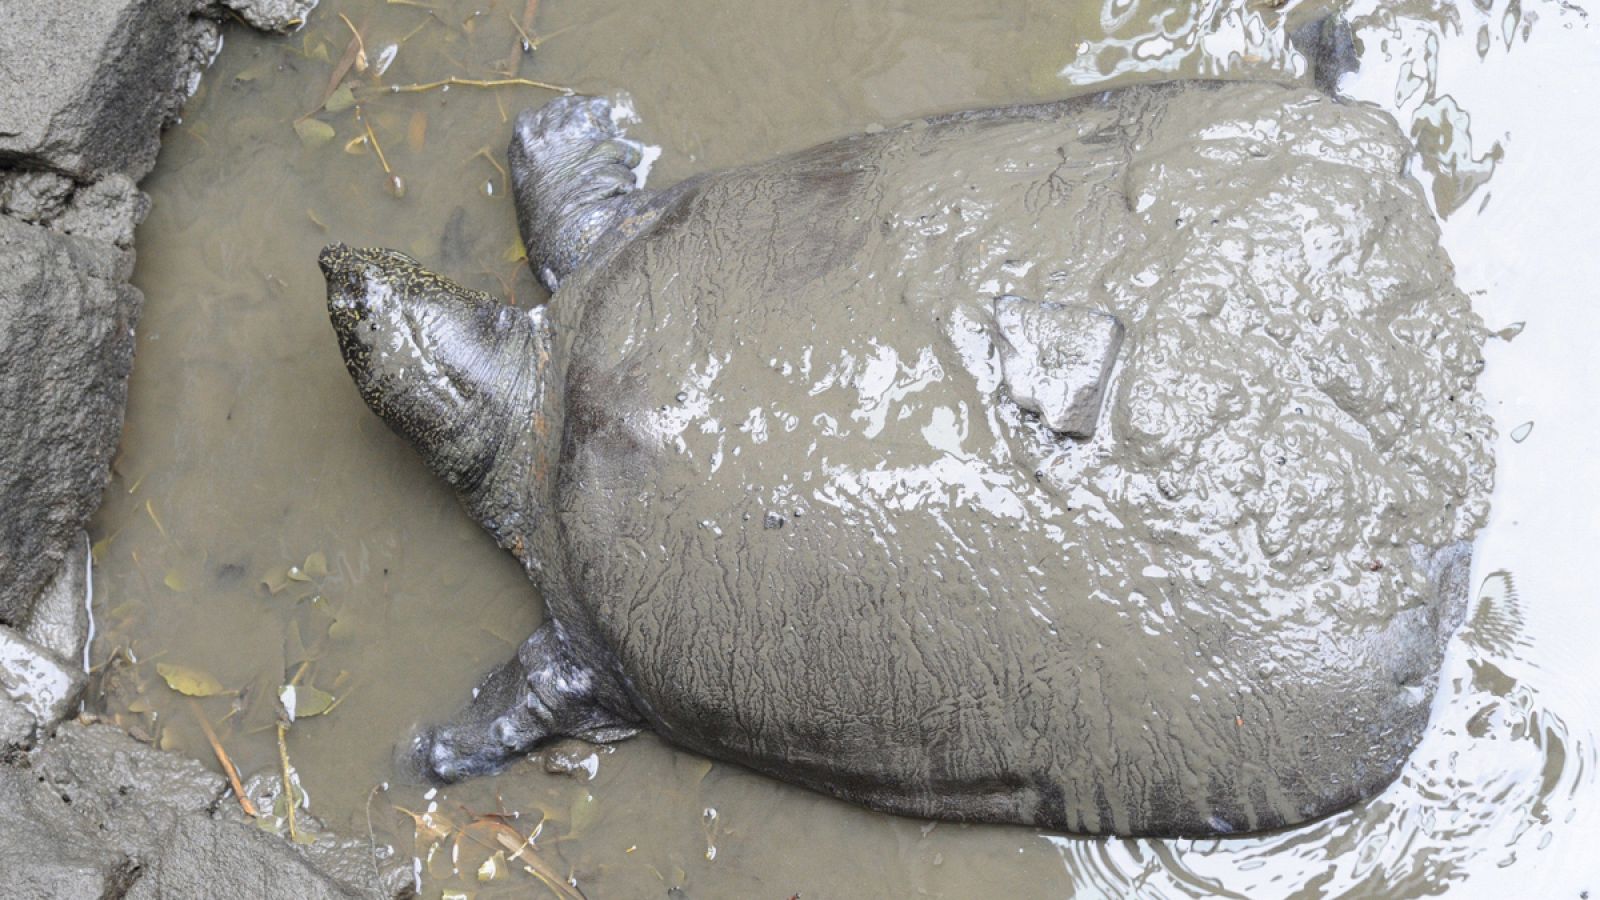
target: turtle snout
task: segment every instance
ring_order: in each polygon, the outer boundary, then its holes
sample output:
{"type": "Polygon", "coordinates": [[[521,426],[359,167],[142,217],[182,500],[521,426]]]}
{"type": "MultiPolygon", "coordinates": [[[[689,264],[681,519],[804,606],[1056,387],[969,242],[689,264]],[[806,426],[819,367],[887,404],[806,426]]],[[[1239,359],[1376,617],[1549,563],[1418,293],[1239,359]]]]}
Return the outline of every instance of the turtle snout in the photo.
{"type": "Polygon", "coordinates": [[[505,755],[481,745],[475,730],[439,726],[417,730],[397,747],[397,767],[409,777],[432,783],[453,783],[469,777],[498,771],[504,765],[505,755]]]}
{"type": "Polygon", "coordinates": [[[336,326],[343,320],[352,319],[357,322],[369,313],[369,296],[358,252],[343,244],[333,244],[323,248],[317,260],[326,280],[329,312],[334,317],[336,326]]]}
{"type": "Polygon", "coordinates": [[[454,771],[447,753],[443,754],[435,752],[439,747],[436,730],[432,728],[421,728],[411,734],[394,748],[394,760],[396,769],[403,779],[428,783],[447,783],[459,780],[460,774],[454,771]]]}

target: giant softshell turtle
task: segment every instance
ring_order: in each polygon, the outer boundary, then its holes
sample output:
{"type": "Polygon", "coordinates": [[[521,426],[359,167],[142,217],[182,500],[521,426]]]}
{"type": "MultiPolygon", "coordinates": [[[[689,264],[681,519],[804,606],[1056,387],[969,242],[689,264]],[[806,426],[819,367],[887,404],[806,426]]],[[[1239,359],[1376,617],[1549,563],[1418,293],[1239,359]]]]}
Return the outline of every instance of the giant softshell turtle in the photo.
{"type": "Polygon", "coordinates": [[[547,306],[518,310],[444,280],[398,252],[330,246],[321,256],[339,346],[364,397],[458,492],[470,512],[524,564],[551,616],[453,722],[422,732],[413,749],[427,774],[448,780],[492,770],[554,736],[613,740],[647,727],[671,742],[870,806],[899,813],[1117,835],[1234,833],[1300,823],[1374,794],[1395,777],[1425,728],[1444,645],[1464,608],[1470,539],[1486,515],[1489,426],[1475,387],[1483,328],[1453,279],[1420,187],[1405,174],[1408,145],[1387,114],[1293,85],[1180,82],[934,118],[647,192],[633,181],[638,149],[621,135],[604,100],[569,96],[518,117],[510,150],[519,216],[531,263],[553,294],[547,306]]]}

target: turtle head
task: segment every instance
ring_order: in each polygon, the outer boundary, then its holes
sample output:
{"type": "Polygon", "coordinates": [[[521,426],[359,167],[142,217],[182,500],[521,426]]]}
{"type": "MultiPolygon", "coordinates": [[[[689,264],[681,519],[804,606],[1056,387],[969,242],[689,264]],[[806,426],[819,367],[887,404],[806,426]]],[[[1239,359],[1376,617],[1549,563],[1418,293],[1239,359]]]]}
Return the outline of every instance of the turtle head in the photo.
{"type": "Polygon", "coordinates": [[[469,290],[426,270],[411,257],[389,249],[356,249],[338,243],[324,249],[318,259],[326,280],[329,314],[346,366],[368,406],[414,446],[433,471],[452,485],[476,513],[484,500],[501,507],[516,507],[514,499],[488,497],[507,469],[520,470],[527,460],[498,458],[528,454],[529,447],[518,439],[535,420],[541,403],[549,334],[540,308],[531,312],[507,306],[480,292],[469,290]]]}

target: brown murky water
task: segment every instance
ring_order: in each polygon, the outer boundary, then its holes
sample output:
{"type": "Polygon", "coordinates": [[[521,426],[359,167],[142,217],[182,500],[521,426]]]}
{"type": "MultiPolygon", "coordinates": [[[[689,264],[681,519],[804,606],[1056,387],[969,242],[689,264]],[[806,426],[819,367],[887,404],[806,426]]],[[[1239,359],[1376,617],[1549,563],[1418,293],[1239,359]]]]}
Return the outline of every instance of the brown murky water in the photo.
{"type": "Polygon", "coordinates": [[[1367,805],[1290,833],[1222,842],[1085,840],[1015,828],[950,826],[877,815],[640,737],[609,752],[575,746],[572,776],[545,774],[541,759],[437,793],[390,782],[392,745],[413,723],[446,717],[540,620],[541,610],[526,578],[356,396],[328,328],[315,252],[330,239],[400,248],[464,283],[528,305],[544,298],[522,264],[503,168],[510,116],[550,94],[528,84],[389,92],[446,78],[530,78],[627,98],[640,117],[630,134],[664,150],[649,176],[653,185],[925,113],[1062,96],[1085,85],[1179,74],[1242,74],[1304,65],[1283,48],[1279,3],[1142,3],[951,2],[816,4],[542,0],[530,31],[540,48],[521,54],[523,0],[471,4],[325,0],[299,35],[270,39],[235,29],[146,185],[156,206],[140,232],[138,282],[147,295],[127,428],[113,486],[94,528],[99,708],[165,745],[214,762],[192,705],[163,681],[208,675],[224,690],[197,703],[244,774],[277,771],[276,690],[293,680],[304,712],[326,691],[338,705],[289,727],[285,745],[315,814],[346,834],[366,834],[369,804],[376,840],[415,854],[423,895],[524,896],[546,890],[519,868],[486,883],[476,873],[501,831],[481,814],[514,810],[521,835],[544,823],[533,852],[590,896],[812,897],[1433,895],[1454,888],[1472,895],[1569,896],[1600,886],[1590,850],[1600,831],[1594,728],[1600,717],[1589,637],[1600,626],[1581,556],[1598,535],[1600,425],[1586,406],[1600,389],[1592,343],[1600,315],[1587,292],[1600,278],[1593,214],[1600,184],[1589,157],[1600,129],[1585,87],[1600,75],[1600,27],[1577,5],[1513,0],[1355,6],[1365,68],[1344,89],[1410,123],[1460,277],[1492,328],[1527,323],[1513,342],[1492,342],[1484,387],[1500,429],[1494,518],[1479,546],[1473,614],[1452,647],[1433,729],[1400,781],[1367,805]],[[347,74],[354,93],[328,92],[354,29],[362,34],[367,68],[347,74]],[[480,823],[438,842],[396,808],[435,812],[440,828],[480,823]]]}

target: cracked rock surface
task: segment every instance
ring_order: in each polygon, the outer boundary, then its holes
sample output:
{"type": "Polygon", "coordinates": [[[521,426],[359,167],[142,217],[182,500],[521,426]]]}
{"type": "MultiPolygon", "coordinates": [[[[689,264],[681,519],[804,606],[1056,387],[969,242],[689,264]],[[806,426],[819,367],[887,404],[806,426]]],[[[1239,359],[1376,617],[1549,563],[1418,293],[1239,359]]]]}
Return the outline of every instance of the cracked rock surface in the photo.
{"type": "Polygon", "coordinates": [[[316,833],[310,845],[292,845],[245,820],[222,778],[190,759],[145,746],[115,727],[75,720],[86,682],[82,657],[88,630],[89,544],[83,527],[99,503],[120,433],[142,294],[128,283],[134,265],[133,232],[150,205],[135,183],[154,166],[161,134],[220,46],[220,17],[232,13],[256,26],[281,31],[296,26],[316,0],[227,0],[228,11],[208,0],[5,0],[0,3],[0,510],[0,757],[0,894],[16,900],[192,897],[314,898],[401,896],[410,892],[410,874],[374,857],[367,843],[316,833]]]}
{"type": "Polygon", "coordinates": [[[145,746],[113,726],[73,722],[61,725],[53,739],[30,753],[14,754],[0,768],[0,871],[6,872],[7,896],[21,900],[37,898],[152,898],[173,897],[330,898],[396,896],[408,880],[390,864],[377,884],[370,866],[363,881],[341,881],[322,872],[307,858],[313,855],[243,821],[224,781],[197,762],[145,746]]]}
{"type": "Polygon", "coordinates": [[[232,15],[258,27],[282,31],[299,25],[316,0],[86,0],[0,3],[0,345],[0,502],[8,513],[0,528],[0,623],[24,627],[43,588],[56,576],[101,496],[121,427],[141,294],[127,282],[133,268],[133,233],[149,206],[136,184],[155,164],[161,129],[172,121],[221,45],[220,18],[232,15]]]}

